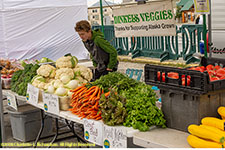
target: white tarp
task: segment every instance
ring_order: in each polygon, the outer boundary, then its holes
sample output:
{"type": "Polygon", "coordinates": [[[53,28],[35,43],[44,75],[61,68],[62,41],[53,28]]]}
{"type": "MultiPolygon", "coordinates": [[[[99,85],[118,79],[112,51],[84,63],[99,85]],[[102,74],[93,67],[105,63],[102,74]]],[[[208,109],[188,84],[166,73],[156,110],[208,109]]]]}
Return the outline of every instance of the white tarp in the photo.
{"type": "Polygon", "coordinates": [[[171,1],[162,1],[160,2],[153,2],[147,3],[143,5],[139,5],[125,6],[118,8],[113,9],[114,21],[115,36],[118,37],[144,36],[165,36],[176,35],[176,28],[172,5],[171,1]]]}
{"type": "Polygon", "coordinates": [[[77,21],[82,20],[87,20],[87,2],[83,0],[2,0],[0,6],[0,57],[8,58],[25,59],[39,59],[43,57],[47,57],[51,59],[55,60],[65,54],[70,53],[78,57],[78,59],[87,59],[88,53],[83,44],[77,33],[75,32],[74,27],[77,21]]]}
{"type": "Polygon", "coordinates": [[[6,9],[19,9],[30,8],[34,8],[51,7],[63,7],[74,6],[78,6],[87,5],[87,1],[85,0],[2,0],[3,2],[3,7],[6,9]]]}

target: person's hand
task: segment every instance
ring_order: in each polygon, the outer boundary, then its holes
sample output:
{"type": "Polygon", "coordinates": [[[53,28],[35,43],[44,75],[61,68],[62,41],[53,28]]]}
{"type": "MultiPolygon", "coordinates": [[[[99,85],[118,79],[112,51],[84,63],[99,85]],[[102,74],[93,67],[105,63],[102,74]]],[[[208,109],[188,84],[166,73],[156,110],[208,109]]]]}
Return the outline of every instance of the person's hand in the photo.
{"type": "Polygon", "coordinates": [[[112,71],[112,69],[107,68],[106,70],[108,71],[112,71]]]}

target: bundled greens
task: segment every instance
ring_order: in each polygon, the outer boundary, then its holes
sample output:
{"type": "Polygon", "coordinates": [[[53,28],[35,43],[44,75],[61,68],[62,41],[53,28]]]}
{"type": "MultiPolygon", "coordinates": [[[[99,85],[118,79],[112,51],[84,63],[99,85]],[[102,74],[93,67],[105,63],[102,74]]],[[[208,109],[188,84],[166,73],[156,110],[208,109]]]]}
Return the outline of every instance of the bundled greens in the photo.
{"type": "Polygon", "coordinates": [[[157,99],[156,99],[154,91],[150,88],[152,87],[143,83],[139,83],[138,85],[134,87],[127,90],[121,91],[121,95],[127,98],[127,102],[126,107],[128,114],[126,119],[124,123],[125,126],[131,126],[136,129],[138,129],[141,131],[148,131],[150,126],[155,125],[159,127],[167,127],[165,126],[166,120],[162,117],[164,116],[162,112],[155,104],[157,99]]]}
{"type": "Polygon", "coordinates": [[[108,92],[110,88],[116,88],[117,90],[121,90],[128,89],[138,83],[138,81],[131,79],[126,75],[123,74],[118,72],[114,72],[110,73],[104,76],[101,76],[100,79],[97,80],[91,83],[88,83],[90,84],[86,86],[89,87],[94,86],[96,85],[102,89],[105,91],[103,92],[108,92]]]}
{"type": "Polygon", "coordinates": [[[101,111],[102,114],[101,115],[104,123],[111,126],[116,125],[122,125],[125,120],[125,119],[127,112],[125,107],[126,103],[126,99],[118,95],[115,91],[116,90],[110,90],[110,94],[107,98],[103,93],[99,102],[99,104],[101,111]]]}
{"type": "Polygon", "coordinates": [[[19,95],[25,96],[27,91],[27,84],[31,81],[34,76],[36,76],[36,71],[39,67],[39,65],[35,64],[36,65],[30,64],[24,64],[24,70],[20,70],[15,72],[12,77],[11,84],[11,89],[12,91],[17,93],[19,95]]]}
{"type": "MultiPolygon", "coordinates": [[[[141,131],[145,131],[149,130],[149,127],[153,125],[164,128],[166,122],[164,116],[162,112],[156,105],[156,96],[150,85],[145,85],[147,84],[129,78],[128,76],[118,72],[114,72],[104,76],[86,86],[91,86],[96,85],[104,89],[105,92],[108,92],[110,88],[112,88],[117,91],[118,95],[113,94],[112,98],[108,98],[102,97],[100,101],[100,108],[102,112],[102,117],[104,122],[108,125],[116,125],[121,124],[120,119],[116,120],[115,115],[117,113],[115,109],[117,109],[120,107],[126,108],[126,116],[121,112],[119,116],[124,120],[123,125],[125,126],[132,127],[141,131]],[[121,117],[125,117],[125,119],[121,117]]],[[[113,93],[115,92],[109,91],[113,93]]]]}

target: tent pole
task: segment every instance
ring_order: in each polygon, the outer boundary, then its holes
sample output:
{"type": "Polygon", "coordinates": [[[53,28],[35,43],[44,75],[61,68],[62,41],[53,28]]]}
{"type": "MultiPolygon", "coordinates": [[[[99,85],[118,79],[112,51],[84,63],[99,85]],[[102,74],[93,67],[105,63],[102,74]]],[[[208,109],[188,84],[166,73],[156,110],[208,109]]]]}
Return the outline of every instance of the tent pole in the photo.
{"type": "Polygon", "coordinates": [[[206,16],[207,15],[203,14],[203,33],[204,47],[204,55],[207,59],[207,49],[206,36],[206,16]]]}
{"type": "Polygon", "coordinates": [[[100,7],[101,21],[101,29],[104,36],[104,30],[103,17],[103,11],[102,4],[102,0],[100,0],[100,7]]]}
{"type": "Polygon", "coordinates": [[[211,16],[211,0],[209,0],[210,14],[208,16],[208,39],[209,53],[209,57],[212,57],[212,52],[211,48],[212,44],[212,24],[211,20],[212,22],[211,18],[212,14],[211,16]]]}

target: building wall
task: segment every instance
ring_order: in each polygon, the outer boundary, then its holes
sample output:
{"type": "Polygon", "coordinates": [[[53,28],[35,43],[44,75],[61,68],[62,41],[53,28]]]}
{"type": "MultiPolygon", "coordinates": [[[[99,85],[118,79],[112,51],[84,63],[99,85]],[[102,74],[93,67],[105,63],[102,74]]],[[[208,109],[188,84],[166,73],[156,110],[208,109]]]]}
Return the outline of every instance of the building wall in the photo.
{"type": "MultiPolygon", "coordinates": [[[[88,20],[90,21],[91,25],[101,25],[101,18],[100,11],[100,7],[89,7],[88,10],[88,20]]],[[[103,14],[104,18],[103,21],[104,25],[112,25],[113,23],[113,18],[112,9],[108,6],[104,6],[103,9],[103,14]]]]}

